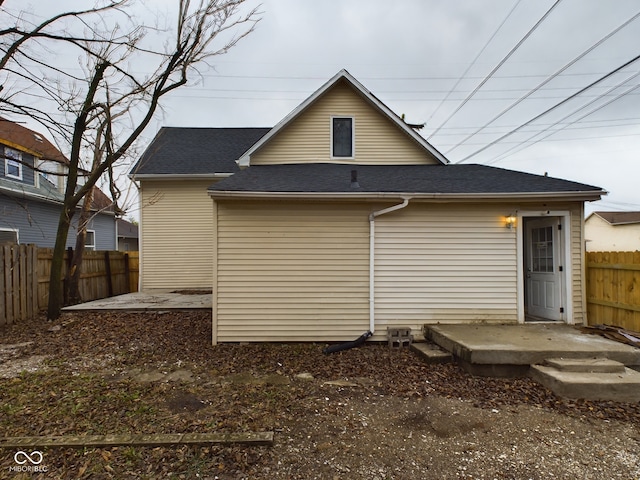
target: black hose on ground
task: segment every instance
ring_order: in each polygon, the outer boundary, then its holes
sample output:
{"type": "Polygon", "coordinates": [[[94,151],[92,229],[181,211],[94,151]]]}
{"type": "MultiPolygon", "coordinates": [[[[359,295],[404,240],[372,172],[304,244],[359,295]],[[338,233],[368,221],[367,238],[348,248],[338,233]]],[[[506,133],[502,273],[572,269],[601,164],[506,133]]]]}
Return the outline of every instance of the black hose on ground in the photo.
{"type": "Polygon", "coordinates": [[[325,348],[323,351],[324,354],[328,354],[337,352],[357,347],[363,345],[369,337],[373,335],[371,331],[367,331],[356,340],[338,344],[331,345],[325,348]]]}

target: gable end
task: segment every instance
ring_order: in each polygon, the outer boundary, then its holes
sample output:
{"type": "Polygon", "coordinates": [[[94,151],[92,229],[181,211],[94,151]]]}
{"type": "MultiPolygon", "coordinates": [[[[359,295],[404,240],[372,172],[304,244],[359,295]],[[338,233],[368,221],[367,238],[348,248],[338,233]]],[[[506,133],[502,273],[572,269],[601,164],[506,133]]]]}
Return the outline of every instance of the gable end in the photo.
{"type": "Polygon", "coordinates": [[[446,158],[347,72],[342,70],[286,117],[243,155],[237,160],[240,166],[295,163],[323,163],[388,164],[447,164],[446,158]],[[333,155],[333,141],[332,118],[353,118],[353,156],[333,155]],[[351,162],[344,162],[347,157],[351,162]]]}

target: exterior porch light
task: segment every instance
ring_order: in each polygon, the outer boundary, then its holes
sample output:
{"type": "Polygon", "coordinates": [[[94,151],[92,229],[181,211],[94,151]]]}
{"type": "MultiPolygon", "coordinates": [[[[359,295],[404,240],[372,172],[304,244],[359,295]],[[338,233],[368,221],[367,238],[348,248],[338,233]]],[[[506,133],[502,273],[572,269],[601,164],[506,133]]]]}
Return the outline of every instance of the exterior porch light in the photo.
{"type": "Polygon", "coordinates": [[[512,213],[505,216],[505,224],[506,228],[511,229],[516,225],[516,221],[517,219],[516,214],[512,213]]]}

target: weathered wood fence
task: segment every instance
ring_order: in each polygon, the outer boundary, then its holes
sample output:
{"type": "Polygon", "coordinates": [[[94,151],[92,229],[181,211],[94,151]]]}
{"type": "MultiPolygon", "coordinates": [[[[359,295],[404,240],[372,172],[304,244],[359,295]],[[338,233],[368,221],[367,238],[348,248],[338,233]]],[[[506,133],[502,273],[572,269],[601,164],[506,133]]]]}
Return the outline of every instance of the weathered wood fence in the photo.
{"type": "Polygon", "coordinates": [[[38,312],[38,282],[37,261],[38,255],[37,248],[33,245],[1,245],[0,250],[0,325],[7,323],[12,323],[32,317],[38,312]]]}
{"type": "MultiPolygon", "coordinates": [[[[49,282],[53,253],[52,249],[38,248],[33,245],[0,245],[0,324],[13,323],[32,317],[48,306],[49,282]]],[[[80,291],[84,302],[137,291],[138,281],[139,259],[138,252],[100,251],[85,251],[80,279],[80,291]]],[[[65,266],[70,260],[72,252],[68,250],[65,257],[65,266]]]]}
{"type": "Polygon", "coordinates": [[[587,312],[589,325],[602,324],[616,325],[632,331],[640,331],[640,251],[634,252],[587,252],[587,312]]]}

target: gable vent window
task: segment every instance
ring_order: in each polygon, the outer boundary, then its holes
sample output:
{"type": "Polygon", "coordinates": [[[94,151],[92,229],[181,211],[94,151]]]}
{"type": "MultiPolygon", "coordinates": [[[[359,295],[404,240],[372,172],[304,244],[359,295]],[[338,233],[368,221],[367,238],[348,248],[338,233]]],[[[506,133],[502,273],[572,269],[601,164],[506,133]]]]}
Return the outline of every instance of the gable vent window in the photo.
{"type": "Polygon", "coordinates": [[[332,117],[332,157],[337,158],[354,158],[354,119],[351,117],[332,117]]]}

